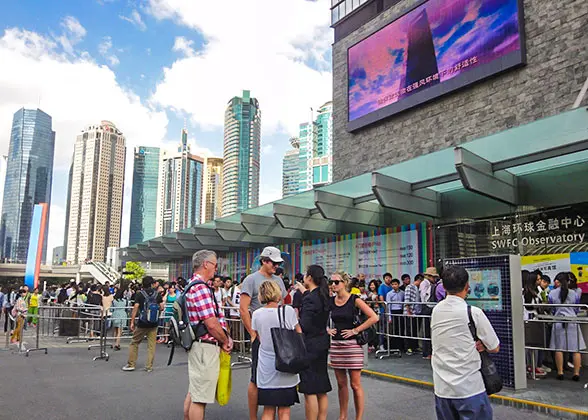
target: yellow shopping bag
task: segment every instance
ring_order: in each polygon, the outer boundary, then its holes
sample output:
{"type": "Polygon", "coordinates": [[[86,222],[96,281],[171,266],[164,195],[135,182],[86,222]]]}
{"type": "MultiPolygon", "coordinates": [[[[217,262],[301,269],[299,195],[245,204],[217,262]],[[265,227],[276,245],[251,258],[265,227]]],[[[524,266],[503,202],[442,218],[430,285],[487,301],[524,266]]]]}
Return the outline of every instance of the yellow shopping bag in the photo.
{"type": "Polygon", "coordinates": [[[229,403],[231,393],[232,385],[231,357],[229,353],[221,350],[220,353],[220,368],[218,380],[217,384],[216,399],[219,405],[223,406],[229,403]]]}

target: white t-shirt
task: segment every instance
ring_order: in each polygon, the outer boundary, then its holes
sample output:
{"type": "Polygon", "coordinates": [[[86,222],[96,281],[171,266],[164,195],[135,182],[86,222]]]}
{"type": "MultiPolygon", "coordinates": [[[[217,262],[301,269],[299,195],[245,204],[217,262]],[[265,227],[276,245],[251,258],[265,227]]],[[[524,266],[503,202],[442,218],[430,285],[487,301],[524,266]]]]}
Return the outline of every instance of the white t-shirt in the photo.
{"type": "MultiPolygon", "coordinates": [[[[481,361],[468,325],[467,303],[460,297],[448,295],[446,299],[437,304],[433,310],[431,320],[432,342],[433,351],[432,362],[435,395],[442,398],[457,399],[468,398],[485,392],[485,388],[480,370],[481,361]]],[[[475,306],[471,310],[478,337],[486,347],[491,350],[496,349],[499,345],[499,340],[492,326],[483,311],[475,306]]]]}
{"type": "Polygon", "coordinates": [[[239,308],[240,304],[241,288],[240,286],[235,286],[233,290],[233,293],[231,298],[231,302],[236,308],[230,310],[230,315],[234,317],[240,317],[240,312],[238,308],[239,308]]]}
{"type": "Polygon", "coordinates": [[[214,292],[214,293],[216,300],[216,301],[219,306],[220,307],[224,306],[223,304],[223,300],[226,296],[226,292],[224,288],[220,287],[219,290],[214,292]]]}
{"type": "MultiPolygon", "coordinates": [[[[252,329],[257,331],[260,341],[260,345],[257,372],[257,386],[262,389],[277,388],[287,388],[296,386],[299,382],[299,374],[293,374],[280,372],[275,369],[275,356],[271,334],[271,328],[279,327],[278,312],[278,308],[269,308],[263,307],[253,312],[252,321],[252,329]]],[[[289,329],[294,329],[298,322],[295,310],[290,306],[286,306],[285,315],[285,327],[289,329]]]]}

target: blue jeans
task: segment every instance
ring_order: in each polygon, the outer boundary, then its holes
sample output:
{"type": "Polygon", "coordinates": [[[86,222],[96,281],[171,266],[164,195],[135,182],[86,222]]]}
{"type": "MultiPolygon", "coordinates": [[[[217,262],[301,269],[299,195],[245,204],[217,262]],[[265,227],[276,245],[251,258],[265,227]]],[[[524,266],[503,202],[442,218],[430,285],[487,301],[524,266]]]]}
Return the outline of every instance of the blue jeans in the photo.
{"type": "Polygon", "coordinates": [[[492,420],[493,416],[493,412],[491,404],[487,394],[485,392],[468,398],[460,399],[451,399],[435,397],[435,402],[437,418],[439,420],[492,420]]]}

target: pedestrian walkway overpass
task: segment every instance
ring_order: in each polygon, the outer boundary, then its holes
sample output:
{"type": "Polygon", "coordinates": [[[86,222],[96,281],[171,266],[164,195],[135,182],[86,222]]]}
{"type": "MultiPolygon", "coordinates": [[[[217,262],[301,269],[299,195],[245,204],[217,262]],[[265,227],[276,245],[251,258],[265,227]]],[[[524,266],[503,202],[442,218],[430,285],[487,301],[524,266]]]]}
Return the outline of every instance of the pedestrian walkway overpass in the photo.
{"type": "MultiPolygon", "coordinates": [[[[80,265],[57,265],[53,266],[49,265],[42,265],[39,274],[39,279],[62,279],[66,281],[73,279],[78,282],[84,280],[94,279],[103,284],[107,281],[114,284],[119,278],[118,273],[104,263],[98,262],[92,262],[92,263],[80,265]]],[[[26,268],[26,264],[0,264],[0,279],[5,278],[24,278],[26,268]]]]}

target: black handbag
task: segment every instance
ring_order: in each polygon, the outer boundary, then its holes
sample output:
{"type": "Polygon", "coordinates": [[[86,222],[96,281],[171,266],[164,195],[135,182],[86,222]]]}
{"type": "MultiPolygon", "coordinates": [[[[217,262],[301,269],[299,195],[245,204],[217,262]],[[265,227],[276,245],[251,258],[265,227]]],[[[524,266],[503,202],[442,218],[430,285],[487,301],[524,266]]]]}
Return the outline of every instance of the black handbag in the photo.
{"type": "Polygon", "coordinates": [[[310,366],[309,360],[303,338],[302,334],[298,333],[294,330],[286,329],[285,315],[286,305],[282,305],[278,310],[279,327],[271,328],[271,333],[275,355],[275,367],[277,371],[288,373],[297,374],[306,369],[310,366]]]}
{"type": "MultiPolygon", "coordinates": [[[[356,336],[356,340],[358,345],[362,346],[371,342],[376,338],[377,334],[375,327],[373,325],[368,328],[360,332],[356,336]]],[[[354,311],[354,315],[353,328],[355,329],[365,322],[366,317],[359,308],[355,308],[355,301],[358,297],[354,294],[354,306],[353,304],[354,311]]]]}
{"type": "MultiPolygon", "coordinates": [[[[501,377],[497,370],[496,366],[487,352],[484,351],[480,353],[481,363],[480,371],[482,375],[487,395],[492,395],[501,391],[503,387],[503,382],[501,377]]],[[[472,317],[471,310],[471,306],[468,305],[467,309],[469,321],[468,325],[474,341],[477,342],[478,340],[475,324],[472,317]]]]}

